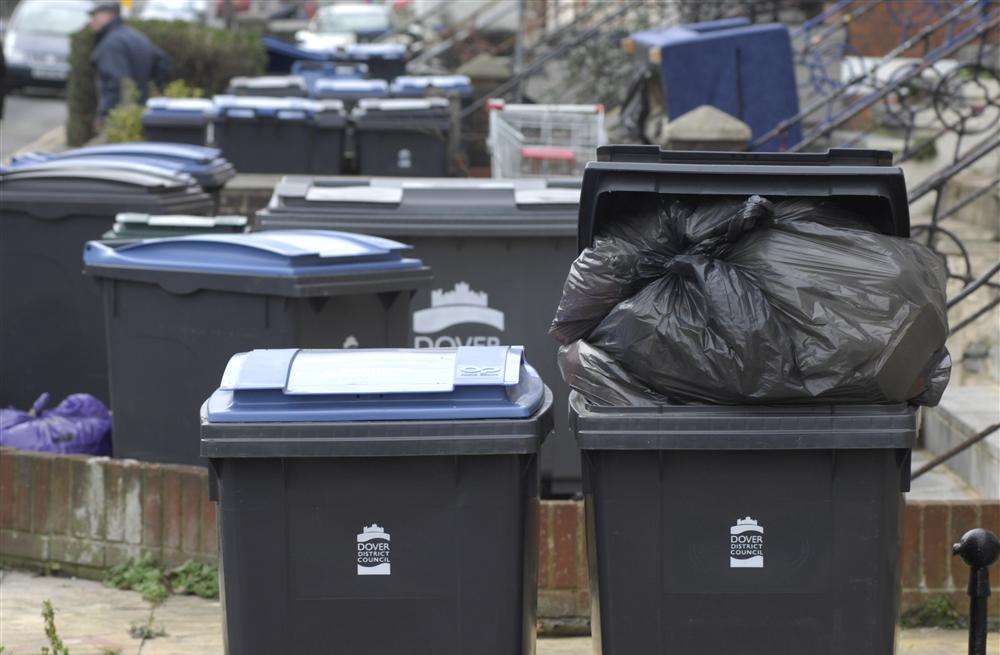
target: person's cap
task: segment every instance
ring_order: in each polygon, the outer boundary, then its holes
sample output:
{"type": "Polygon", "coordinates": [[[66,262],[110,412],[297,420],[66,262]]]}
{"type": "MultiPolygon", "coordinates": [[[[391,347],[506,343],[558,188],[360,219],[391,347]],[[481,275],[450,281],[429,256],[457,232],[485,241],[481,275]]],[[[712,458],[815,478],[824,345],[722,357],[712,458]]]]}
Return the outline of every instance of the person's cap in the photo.
{"type": "Polygon", "coordinates": [[[120,14],[120,3],[116,1],[101,1],[94,4],[88,13],[91,15],[102,12],[111,12],[116,14],[120,14]]]}

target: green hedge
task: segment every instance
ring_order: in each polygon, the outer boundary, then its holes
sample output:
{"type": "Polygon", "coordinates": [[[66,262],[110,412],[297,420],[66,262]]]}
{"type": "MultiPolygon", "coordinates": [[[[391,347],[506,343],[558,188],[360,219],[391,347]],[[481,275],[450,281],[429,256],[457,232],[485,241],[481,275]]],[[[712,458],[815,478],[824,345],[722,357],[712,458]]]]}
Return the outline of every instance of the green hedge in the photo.
{"type": "MultiPolygon", "coordinates": [[[[266,64],[266,53],[256,32],[230,31],[177,21],[145,21],[131,20],[128,24],[144,33],[171,57],[170,79],[184,79],[190,86],[202,88],[208,96],[226,91],[230,78],[241,75],[258,75],[264,72],[266,64]]],[[[82,145],[95,135],[92,128],[97,106],[95,79],[90,57],[94,44],[94,35],[87,27],[72,36],[70,57],[71,69],[67,85],[68,118],[67,123],[67,142],[72,146],[82,145]]]]}

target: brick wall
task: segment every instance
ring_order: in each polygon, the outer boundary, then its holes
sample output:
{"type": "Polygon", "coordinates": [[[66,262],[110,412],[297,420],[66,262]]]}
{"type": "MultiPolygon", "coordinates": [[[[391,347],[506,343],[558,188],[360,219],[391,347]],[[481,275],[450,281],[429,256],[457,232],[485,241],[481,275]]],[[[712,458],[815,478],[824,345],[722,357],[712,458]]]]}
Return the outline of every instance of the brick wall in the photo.
{"type": "MultiPolygon", "coordinates": [[[[170,566],[192,559],[214,563],[217,557],[215,506],[208,498],[206,470],[196,467],[173,466],[80,456],[64,456],[0,449],[0,560],[7,565],[58,568],[74,575],[100,576],[104,569],[146,551],[170,566]]],[[[951,554],[951,544],[971,527],[985,527],[1000,535],[1000,501],[967,502],[908,502],[903,519],[903,543],[901,557],[904,609],[918,605],[937,595],[950,596],[958,609],[965,610],[968,568],[951,554]]],[[[590,599],[588,590],[583,505],[576,501],[544,501],[540,513],[539,614],[544,629],[549,632],[577,633],[587,630],[590,599]]],[[[991,614],[1000,617],[1000,601],[990,606],[991,614]]]]}

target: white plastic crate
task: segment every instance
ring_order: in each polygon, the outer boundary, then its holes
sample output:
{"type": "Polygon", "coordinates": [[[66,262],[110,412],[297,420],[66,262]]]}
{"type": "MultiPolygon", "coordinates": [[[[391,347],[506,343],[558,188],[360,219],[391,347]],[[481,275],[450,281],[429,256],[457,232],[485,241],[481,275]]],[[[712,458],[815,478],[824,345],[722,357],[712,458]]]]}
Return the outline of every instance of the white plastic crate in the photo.
{"type": "Polygon", "coordinates": [[[543,177],[573,175],[581,175],[587,162],[596,159],[596,148],[606,142],[603,105],[558,105],[508,104],[501,100],[491,100],[489,104],[489,135],[488,142],[491,153],[492,178],[543,177]]]}

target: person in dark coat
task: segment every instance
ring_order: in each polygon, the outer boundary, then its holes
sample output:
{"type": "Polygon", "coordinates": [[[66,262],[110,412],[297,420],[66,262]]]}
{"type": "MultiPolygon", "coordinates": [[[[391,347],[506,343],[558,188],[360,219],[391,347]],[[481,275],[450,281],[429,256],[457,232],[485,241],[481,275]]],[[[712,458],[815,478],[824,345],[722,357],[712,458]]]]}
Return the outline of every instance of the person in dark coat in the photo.
{"type": "Polygon", "coordinates": [[[121,86],[123,79],[128,78],[134,82],[140,94],[139,102],[145,102],[148,96],[150,83],[161,85],[165,82],[169,71],[169,59],[165,52],[153,43],[142,33],[124,24],[120,15],[120,8],[118,2],[98,2],[91,11],[90,27],[96,34],[96,44],[91,55],[91,61],[96,72],[98,96],[98,121],[102,122],[109,112],[122,101],[121,86]]]}

